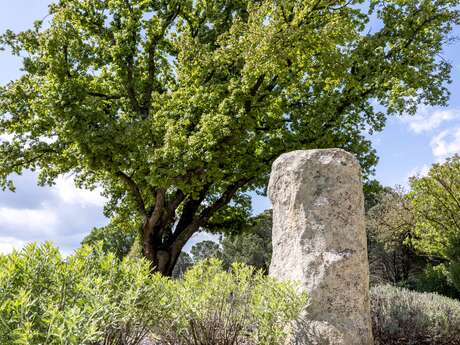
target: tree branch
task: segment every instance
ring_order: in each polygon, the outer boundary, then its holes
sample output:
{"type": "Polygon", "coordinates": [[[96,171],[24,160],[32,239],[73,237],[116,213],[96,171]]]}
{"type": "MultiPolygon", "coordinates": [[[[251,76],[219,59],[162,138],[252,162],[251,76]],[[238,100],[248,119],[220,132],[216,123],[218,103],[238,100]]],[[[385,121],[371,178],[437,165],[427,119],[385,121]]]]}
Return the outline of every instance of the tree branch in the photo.
{"type": "Polygon", "coordinates": [[[141,108],[143,118],[146,118],[148,115],[150,110],[151,104],[151,93],[152,95],[155,79],[156,65],[155,60],[155,56],[157,48],[159,42],[164,36],[168,28],[176,18],[180,10],[180,3],[170,14],[166,19],[164,24],[161,29],[160,33],[156,35],[152,39],[147,49],[148,53],[147,62],[147,73],[148,75],[144,91],[141,108]]]}
{"type": "Polygon", "coordinates": [[[202,189],[197,199],[193,199],[191,194],[185,204],[180,218],[175,228],[174,234],[172,240],[173,241],[179,238],[188,226],[193,222],[195,215],[201,204],[205,198],[208,191],[212,184],[208,183],[202,189]]]}
{"type": "Polygon", "coordinates": [[[57,154],[61,153],[57,151],[48,146],[43,151],[32,157],[26,158],[25,156],[21,157],[16,157],[17,159],[15,163],[2,167],[1,171],[11,171],[18,167],[25,168],[30,168],[30,165],[38,161],[42,158],[48,154],[57,154]]]}
{"type": "MultiPolygon", "coordinates": [[[[173,240],[181,249],[195,232],[209,220],[214,213],[229,203],[238,190],[252,180],[248,178],[243,178],[232,184],[223,192],[220,198],[216,200],[213,204],[207,207],[201,212],[199,216],[193,216],[201,203],[204,199],[206,193],[202,193],[199,200],[195,201],[199,204],[193,204],[183,221],[183,229],[174,233],[173,240]]],[[[184,206],[184,213],[186,208],[184,206]]]]}
{"type": "Polygon", "coordinates": [[[434,179],[441,185],[444,190],[448,192],[448,193],[454,201],[459,211],[460,211],[460,202],[458,198],[456,197],[454,192],[451,188],[447,183],[446,181],[441,178],[437,176],[434,176],[434,179]]]}
{"type": "MultiPolygon", "coordinates": [[[[425,26],[426,25],[432,22],[438,18],[442,16],[440,15],[435,15],[425,19],[421,24],[416,27],[412,34],[403,46],[399,49],[395,50],[391,50],[385,55],[385,59],[391,58],[392,57],[396,55],[396,53],[408,48],[415,40],[417,36],[425,26]]],[[[421,10],[417,11],[418,12],[421,10]]]]}
{"type": "Polygon", "coordinates": [[[88,92],[87,94],[90,96],[103,98],[109,100],[119,99],[123,97],[120,95],[108,95],[103,93],[97,92],[88,92]]]}
{"type": "Polygon", "coordinates": [[[153,229],[153,227],[157,224],[161,217],[164,209],[165,202],[166,190],[163,188],[158,188],[155,193],[155,205],[152,213],[147,222],[147,229],[153,229]]]}
{"type": "Polygon", "coordinates": [[[69,79],[71,77],[70,66],[68,54],[68,46],[66,43],[63,47],[63,51],[65,63],[66,75],[69,79]]]}
{"type": "Polygon", "coordinates": [[[169,210],[171,214],[174,214],[179,205],[183,202],[186,196],[180,189],[178,189],[175,194],[175,196],[171,202],[169,206],[169,210]]]}
{"type": "Polygon", "coordinates": [[[141,194],[140,190],[134,180],[129,176],[123,172],[119,170],[116,174],[128,188],[135,200],[139,211],[144,217],[148,215],[145,208],[145,204],[141,194]]]}
{"type": "Polygon", "coordinates": [[[257,93],[265,78],[265,73],[263,73],[263,74],[259,76],[257,80],[251,89],[250,88],[249,94],[250,98],[247,100],[246,100],[244,104],[245,112],[248,113],[251,111],[252,107],[252,100],[257,93]]]}
{"type": "MultiPolygon", "coordinates": [[[[130,53],[126,57],[126,87],[131,106],[135,112],[139,112],[140,110],[139,102],[138,102],[134,84],[134,57],[136,53],[137,49],[136,47],[137,43],[137,33],[131,28],[131,37],[130,42],[131,46],[130,53]]],[[[128,8],[131,15],[133,14],[133,10],[131,5],[128,0],[125,0],[126,5],[128,8]]]]}
{"type": "Polygon", "coordinates": [[[211,205],[206,208],[200,213],[198,221],[200,226],[205,224],[211,217],[214,213],[229,203],[238,190],[246,184],[252,180],[249,178],[242,178],[236,182],[227,187],[227,188],[222,194],[219,199],[218,199],[211,205]]]}

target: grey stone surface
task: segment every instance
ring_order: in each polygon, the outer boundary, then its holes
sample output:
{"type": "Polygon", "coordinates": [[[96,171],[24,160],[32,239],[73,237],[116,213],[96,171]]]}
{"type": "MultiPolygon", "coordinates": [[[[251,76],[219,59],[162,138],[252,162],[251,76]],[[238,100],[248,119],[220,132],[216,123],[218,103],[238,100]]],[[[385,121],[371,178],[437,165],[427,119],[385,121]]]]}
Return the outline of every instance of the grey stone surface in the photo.
{"type": "Polygon", "coordinates": [[[369,279],[362,185],[359,163],[353,155],[341,149],[295,151],[281,155],[273,164],[268,193],[273,205],[273,255],[269,274],[281,280],[288,279],[300,281],[302,289],[308,291],[309,299],[303,320],[298,324],[289,344],[330,345],[372,345],[369,297],[369,279]]]}

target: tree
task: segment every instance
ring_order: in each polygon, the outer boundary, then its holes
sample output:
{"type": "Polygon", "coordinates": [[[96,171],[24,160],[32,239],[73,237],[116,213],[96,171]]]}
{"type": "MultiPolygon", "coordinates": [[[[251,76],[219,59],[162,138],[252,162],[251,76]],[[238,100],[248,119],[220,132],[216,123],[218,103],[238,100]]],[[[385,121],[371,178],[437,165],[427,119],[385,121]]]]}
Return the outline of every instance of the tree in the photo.
{"type": "Polygon", "coordinates": [[[184,252],[181,252],[172,273],[172,277],[177,278],[182,278],[184,274],[187,270],[193,266],[193,262],[192,258],[188,253],[183,251],[184,252]]]}
{"type": "Polygon", "coordinates": [[[417,221],[415,229],[417,237],[415,244],[416,248],[430,256],[445,266],[449,278],[460,294],[460,156],[455,155],[441,164],[434,164],[429,171],[427,176],[421,177],[413,177],[410,181],[412,191],[410,195],[413,207],[416,213],[417,221]]]}
{"type": "Polygon", "coordinates": [[[253,266],[268,274],[272,253],[272,210],[267,210],[262,213],[252,218],[239,234],[226,236],[221,240],[222,252],[222,257],[226,266],[230,267],[233,262],[238,262],[253,266]]]}
{"type": "Polygon", "coordinates": [[[0,89],[0,134],[9,134],[11,139],[0,143],[0,183],[3,188],[15,189],[9,176],[27,169],[39,169],[39,184],[52,184],[57,176],[72,172],[78,186],[89,188],[101,186],[110,200],[104,210],[109,217],[118,214],[142,217],[141,242],[143,255],[151,261],[153,270],[169,276],[183,247],[195,232],[202,230],[219,231],[237,229],[228,224],[241,224],[250,214],[247,192],[265,188],[273,160],[283,152],[299,149],[340,147],[356,154],[366,174],[371,173],[376,161],[375,153],[363,131],[381,131],[388,115],[416,111],[417,104],[444,105],[449,97],[445,83],[449,81],[451,65],[438,58],[454,24],[459,23],[458,0],[410,1],[371,0],[368,11],[362,0],[343,1],[271,0],[60,0],[50,6],[46,23],[38,20],[32,29],[18,33],[7,31],[0,39],[0,44],[22,58],[24,75],[0,89]],[[379,29],[369,32],[367,25],[371,16],[377,18],[379,29]],[[384,106],[385,114],[373,107],[377,103],[384,106]]]}
{"type": "Polygon", "coordinates": [[[406,194],[402,189],[395,189],[385,188],[378,196],[374,206],[367,211],[366,218],[366,227],[368,238],[368,247],[371,281],[377,283],[390,283],[396,285],[408,285],[414,287],[417,276],[422,272],[426,265],[426,260],[420,256],[414,247],[413,242],[416,221],[414,211],[406,194]]]}
{"type": "Polygon", "coordinates": [[[382,196],[386,193],[392,193],[392,188],[382,186],[378,181],[374,180],[370,180],[363,185],[364,203],[364,208],[366,213],[372,208],[381,202],[382,196]]]}
{"type": "Polygon", "coordinates": [[[250,218],[246,224],[242,226],[240,232],[231,235],[227,235],[218,242],[207,240],[199,242],[191,247],[191,255],[182,251],[173,273],[174,277],[180,277],[182,274],[175,273],[180,265],[182,273],[195,264],[207,259],[214,258],[222,260],[224,267],[228,270],[236,262],[256,267],[257,268],[268,274],[272,251],[271,244],[272,220],[272,211],[268,210],[256,216],[250,218]]]}
{"type": "Polygon", "coordinates": [[[88,244],[89,245],[93,245],[98,242],[102,242],[102,250],[105,252],[112,252],[117,258],[121,259],[128,255],[138,235],[139,226],[136,220],[127,221],[126,219],[115,218],[106,226],[98,228],[93,228],[91,232],[82,240],[82,245],[88,244]]]}
{"type": "Polygon", "coordinates": [[[195,264],[203,260],[211,258],[220,258],[221,254],[221,249],[219,244],[213,241],[209,240],[205,240],[198,243],[191,247],[191,252],[193,260],[195,264]]]}

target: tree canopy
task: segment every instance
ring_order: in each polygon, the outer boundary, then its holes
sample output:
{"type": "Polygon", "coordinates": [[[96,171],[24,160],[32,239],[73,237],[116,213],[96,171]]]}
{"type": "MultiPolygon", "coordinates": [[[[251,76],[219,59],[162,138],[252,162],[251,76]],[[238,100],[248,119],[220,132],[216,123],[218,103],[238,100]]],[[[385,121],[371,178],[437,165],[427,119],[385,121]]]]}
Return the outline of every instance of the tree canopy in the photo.
{"type": "Polygon", "coordinates": [[[417,221],[415,231],[417,237],[414,243],[419,250],[441,261],[445,266],[448,276],[460,293],[460,156],[455,155],[441,164],[434,164],[426,176],[411,178],[411,190],[410,196],[416,215],[417,221]]]}
{"type": "Polygon", "coordinates": [[[403,1],[399,0],[344,1],[308,0],[60,0],[49,7],[49,16],[30,29],[19,33],[8,31],[0,37],[0,44],[23,59],[23,75],[0,89],[0,133],[11,138],[0,143],[0,186],[14,189],[10,176],[26,169],[39,170],[39,184],[51,184],[61,174],[72,173],[80,187],[102,186],[109,201],[105,209],[106,214],[142,218],[141,242],[144,254],[160,272],[170,275],[183,245],[199,229],[236,231],[236,225],[249,216],[250,202],[246,191],[265,189],[272,161],[283,152],[299,149],[341,147],[356,154],[366,175],[371,173],[377,159],[365,132],[382,130],[387,114],[415,113],[417,104],[444,105],[448,97],[447,87],[451,66],[439,56],[454,24],[459,23],[458,0],[403,1]]]}

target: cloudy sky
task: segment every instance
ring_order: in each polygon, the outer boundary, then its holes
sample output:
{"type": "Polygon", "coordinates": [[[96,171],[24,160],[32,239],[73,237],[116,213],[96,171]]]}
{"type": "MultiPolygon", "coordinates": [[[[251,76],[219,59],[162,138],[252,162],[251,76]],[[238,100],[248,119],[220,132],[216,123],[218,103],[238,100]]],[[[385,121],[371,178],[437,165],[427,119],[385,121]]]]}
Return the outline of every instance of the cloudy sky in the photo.
{"type": "MultiPolygon", "coordinates": [[[[6,253],[15,248],[20,248],[29,241],[41,241],[49,239],[55,242],[65,254],[69,253],[78,246],[81,240],[93,227],[105,225],[107,221],[102,214],[103,199],[97,191],[88,191],[76,189],[71,178],[67,177],[60,178],[54,187],[37,187],[35,173],[27,173],[14,179],[18,190],[14,193],[0,191],[0,252],[6,253]]],[[[446,48],[443,57],[453,64],[453,82],[450,86],[451,94],[450,105],[446,108],[422,108],[415,117],[400,117],[390,119],[384,131],[373,136],[372,140],[380,158],[376,171],[376,178],[385,185],[407,185],[408,177],[415,174],[423,174],[432,163],[440,161],[453,154],[460,153],[460,53],[460,41],[446,48]]],[[[0,32],[10,29],[17,31],[30,28],[34,20],[43,18],[47,13],[47,6],[51,0],[0,0],[0,32]]],[[[0,52],[0,83],[3,84],[20,76],[20,61],[4,52],[0,52]]],[[[259,197],[254,200],[254,209],[256,213],[270,207],[268,200],[259,197]]],[[[460,36],[460,31],[457,27],[455,34],[460,36]]]]}

